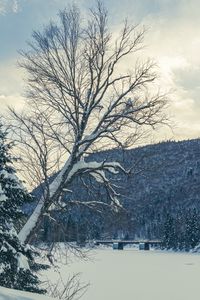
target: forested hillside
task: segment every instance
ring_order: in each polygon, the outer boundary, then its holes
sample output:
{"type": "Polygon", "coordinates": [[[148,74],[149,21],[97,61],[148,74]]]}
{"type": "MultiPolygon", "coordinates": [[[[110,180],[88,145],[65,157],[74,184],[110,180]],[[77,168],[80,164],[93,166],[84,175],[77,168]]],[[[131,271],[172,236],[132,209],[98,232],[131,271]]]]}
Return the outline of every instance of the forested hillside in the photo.
{"type": "MultiPolygon", "coordinates": [[[[150,145],[129,150],[123,150],[117,149],[96,153],[89,157],[89,160],[101,161],[106,158],[110,161],[119,161],[129,171],[128,174],[121,173],[116,176],[114,184],[118,185],[118,190],[121,195],[121,200],[126,212],[115,214],[105,210],[104,213],[95,212],[83,205],[79,207],[70,207],[63,222],[66,231],[64,235],[70,240],[106,237],[116,237],[120,235],[124,237],[161,238],[165,239],[166,245],[170,247],[174,244],[186,248],[192,245],[186,245],[186,239],[195,246],[200,237],[199,223],[200,211],[200,139],[186,141],[176,142],[165,142],[154,145],[150,145]],[[194,236],[186,237],[187,231],[194,236]]],[[[77,181],[72,183],[70,189],[74,192],[67,194],[65,202],[80,199],[80,201],[93,201],[100,197],[106,199],[106,191],[101,189],[95,181],[86,177],[77,179],[77,181]]],[[[57,226],[54,225],[55,230],[49,230],[49,220],[48,222],[43,237],[51,240],[54,231],[57,239],[62,238],[63,234],[60,237],[57,232],[57,226]]]]}

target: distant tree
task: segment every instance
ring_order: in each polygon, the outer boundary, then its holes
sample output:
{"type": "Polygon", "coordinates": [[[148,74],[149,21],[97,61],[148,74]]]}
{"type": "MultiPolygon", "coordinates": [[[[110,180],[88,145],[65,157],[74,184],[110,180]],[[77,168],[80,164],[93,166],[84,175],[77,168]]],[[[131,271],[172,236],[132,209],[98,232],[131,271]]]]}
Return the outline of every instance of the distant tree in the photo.
{"type": "Polygon", "coordinates": [[[182,250],[188,251],[195,248],[199,244],[200,238],[200,227],[199,214],[197,209],[181,209],[175,214],[168,214],[165,219],[163,226],[163,244],[167,249],[182,250]]]}
{"type": "Polygon", "coordinates": [[[28,108],[21,115],[12,110],[16,122],[15,133],[22,145],[20,150],[30,177],[38,184],[43,182],[43,195],[39,200],[37,207],[18,235],[22,242],[29,242],[42,218],[43,214],[49,212],[53,204],[64,211],[68,209],[69,205],[82,205],[99,210],[101,206],[115,210],[120,209],[119,196],[115,187],[107,177],[107,173],[114,174],[123,169],[121,165],[115,161],[107,161],[91,162],[86,159],[88,154],[100,149],[118,146],[128,148],[141,136],[144,128],[149,127],[153,128],[164,121],[165,117],[162,112],[167,100],[165,95],[161,95],[156,85],[157,76],[154,62],[149,59],[144,61],[139,60],[136,53],[142,48],[145,31],[142,27],[130,25],[126,20],[118,38],[114,39],[108,25],[108,14],[101,2],[97,0],[95,9],[91,9],[88,20],[84,20],[78,9],[74,6],[59,13],[59,25],[52,22],[42,32],[34,31],[32,41],[28,43],[30,50],[21,52],[22,56],[21,66],[27,71],[28,97],[28,108]],[[93,201],[88,201],[62,202],[63,196],[68,190],[70,182],[76,177],[86,175],[93,176],[99,184],[104,186],[108,197],[103,201],[95,196],[93,201]],[[60,165],[64,165],[51,184],[48,176],[60,169],[60,165]],[[124,58],[129,58],[127,67],[128,71],[124,71],[124,58]]]}
{"type": "Polygon", "coordinates": [[[187,211],[184,218],[185,223],[184,238],[184,245],[186,250],[189,250],[195,248],[200,241],[200,226],[199,215],[196,209],[192,209],[192,210],[187,211]]]}
{"type": "Polygon", "coordinates": [[[22,225],[20,221],[25,217],[21,209],[24,203],[32,201],[32,198],[18,179],[13,165],[14,158],[10,154],[11,143],[7,142],[7,135],[0,123],[0,286],[39,293],[44,293],[46,290],[39,288],[40,281],[37,275],[37,271],[45,267],[44,265],[35,262],[35,257],[38,253],[28,246],[21,243],[16,232],[16,227],[22,225]]]}
{"type": "Polygon", "coordinates": [[[163,232],[162,243],[165,248],[170,249],[177,249],[178,247],[178,238],[176,230],[176,223],[174,217],[169,214],[167,214],[164,224],[163,228],[163,232]]]}

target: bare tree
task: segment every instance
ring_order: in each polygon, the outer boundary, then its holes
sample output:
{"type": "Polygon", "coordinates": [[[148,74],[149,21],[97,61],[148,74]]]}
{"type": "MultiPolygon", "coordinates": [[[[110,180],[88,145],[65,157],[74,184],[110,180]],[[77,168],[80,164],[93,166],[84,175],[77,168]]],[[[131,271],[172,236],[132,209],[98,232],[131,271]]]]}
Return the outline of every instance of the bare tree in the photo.
{"type": "MultiPolygon", "coordinates": [[[[65,204],[62,203],[62,194],[67,192],[70,182],[78,175],[89,174],[106,187],[109,197],[108,206],[119,207],[118,194],[115,188],[107,177],[107,173],[115,174],[124,168],[118,163],[108,161],[92,162],[87,159],[88,154],[103,147],[108,148],[119,146],[130,147],[140,132],[140,128],[153,127],[164,121],[163,109],[166,103],[166,96],[157,93],[155,65],[151,60],[141,61],[136,59],[138,51],[142,49],[145,30],[137,26],[130,25],[125,21],[123,27],[115,41],[108,27],[108,17],[107,12],[101,2],[97,1],[95,9],[90,9],[88,21],[83,20],[77,7],[73,6],[59,13],[59,24],[50,23],[42,32],[35,31],[29,46],[29,50],[21,52],[23,58],[20,64],[27,72],[28,97],[27,102],[28,108],[21,116],[13,111],[18,129],[18,136],[24,148],[27,159],[31,159],[30,164],[33,171],[39,174],[39,178],[45,182],[44,192],[33,213],[19,233],[20,239],[24,242],[29,242],[44,213],[48,212],[53,204],[65,208],[65,204]],[[56,162],[61,161],[64,165],[51,183],[48,182],[49,174],[58,169],[56,162]],[[121,67],[127,57],[134,60],[133,66],[128,66],[130,71],[122,72],[121,67]]],[[[91,203],[84,203],[92,207],[98,206],[100,202],[96,200],[91,203]]]]}

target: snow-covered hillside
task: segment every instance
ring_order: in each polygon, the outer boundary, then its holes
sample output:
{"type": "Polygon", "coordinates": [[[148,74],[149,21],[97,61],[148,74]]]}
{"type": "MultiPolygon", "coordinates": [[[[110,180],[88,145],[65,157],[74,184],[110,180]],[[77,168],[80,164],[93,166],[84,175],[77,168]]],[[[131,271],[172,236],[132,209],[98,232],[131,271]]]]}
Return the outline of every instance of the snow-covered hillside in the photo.
{"type": "MultiPolygon", "coordinates": [[[[153,239],[162,239],[165,233],[165,227],[171,217],[175,227],[170,229],[174,232],[178,232],[175,245],[170,245],[169,248],[190,249],[196,245],[189,245],[191,240],[195,241],[196,237],[186,236],[186,232],[190,225],[190,220],[199,220],[196,228],[200,228],[200,139],[175,142],[171,141],[127,150],[114,149],[95,153],[86,159],[93,161],[118,161],[127,170],[131,170],[128,175],[122,172],[114,176],[112,182],[119,187],[118,191],[121,195],[121,201],[129,214],[123,218],[115,216],[115,218],[110,217],[105,214],[101,216],[93,210],[77,206],[73,206],[64,216],[59,216],[59,222],[63,219],[63,226],[67,226],[67,237],[69,241],[76,240],[80,238],[88,240],[93,238],[97,239],[101,237],[117,237],[122,228],[125,235],[131,238],[139,237],[153,239]],[[194,219],[192,216],[197,215],[194,219]]],[[[105,200],[107,196],[106,192],[94,179],[92,183],[93,193],[88,188],[91,184],[91,179],[86,174],[81,178],[77,178],[67,187],[74,193],[66,193],[66,199],[72,201],[86,201],[93,201],[100,197],[105,200]]],[[[57,229],[53,220],[49,219],[45,221],[44,230],[41,230],[41,239],[49,241],[52,239],[52,232],[57,229]]],[[[41,194],[42,188],[41,186],[33,191],[38,199],[41,194]]],[[[33,207],[29,205],[24,208],[29,214],[33,207]]],[[[56,233],[57,238],[63,241],[63,236],[56,233]]],[[[197,240],[200,240],[200,232],[196,232],[197,240]]],[[[53,176],[50,180],[54,180],[53,176]]]]}
{"type": "Polygon", "coordinates": [[[0,287],[0,300],[52,300],[52,298],[42,295],[32,293],[24,292],[12,289],[8,289],[6,288],[0,287]]]}

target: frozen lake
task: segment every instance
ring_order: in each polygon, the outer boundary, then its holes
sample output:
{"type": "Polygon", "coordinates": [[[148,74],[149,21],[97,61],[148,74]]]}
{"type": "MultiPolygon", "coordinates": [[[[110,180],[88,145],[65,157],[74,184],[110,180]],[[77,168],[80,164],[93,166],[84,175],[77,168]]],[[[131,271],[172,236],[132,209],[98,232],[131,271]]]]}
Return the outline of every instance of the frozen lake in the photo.
{"type": "Polygon", "coordinates": [[[140,251],[132,249],[126,249],[122,251],[107,249],[91,250],[92,259],[88,261],[76,261],[71,264],[66,266],[62,266],[61,271],[62,275],[66,277],[69,272],[73,273],[82,272],[82,281],[91,283],[85,295],[80,299],[85,300],[148,300],[185,300],[200,299],[200,254],[194,254],[176,253],[153,251],[140,251]]]}

